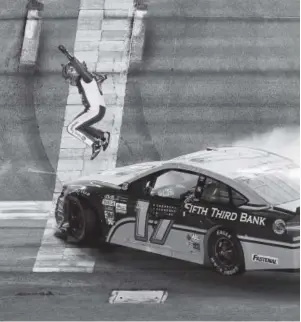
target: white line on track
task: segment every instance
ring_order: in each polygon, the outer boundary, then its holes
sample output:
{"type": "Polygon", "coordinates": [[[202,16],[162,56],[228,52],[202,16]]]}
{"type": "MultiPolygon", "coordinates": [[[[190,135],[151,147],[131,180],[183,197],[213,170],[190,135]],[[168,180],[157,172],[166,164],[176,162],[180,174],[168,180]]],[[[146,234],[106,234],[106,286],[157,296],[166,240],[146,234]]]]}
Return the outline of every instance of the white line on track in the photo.
{"type": "Polygon", "coordinates": [[[20,209],[31,209],[39,211],[49,211],[51,207],[52,202],[50,201],[2,201],[4,202],[0,202],[0,211],[20,209]]]}
{"type": "Polygon", "coordinates": [[[44,171],[37,169],[28,168],[27,171],[33,173],[47,174],[52,175],[57,175],[55,174],[57,173],[53,172],[44,171]]]}
{"type": "Polygon", "coordinates": [[[0,220],[25,220],[23,219],[32,220],[46,220],[49,216],[49,212],[51,208],[52,202],[47,202],[25,201],[14,201],[12,202],[0,202],[0,220]]]}
{"type": "Polygon", "coordinates": [[[0,220],[46,220],[49,218],[49,214],[47,213],[1,213],[0,211],[0,220]]]}

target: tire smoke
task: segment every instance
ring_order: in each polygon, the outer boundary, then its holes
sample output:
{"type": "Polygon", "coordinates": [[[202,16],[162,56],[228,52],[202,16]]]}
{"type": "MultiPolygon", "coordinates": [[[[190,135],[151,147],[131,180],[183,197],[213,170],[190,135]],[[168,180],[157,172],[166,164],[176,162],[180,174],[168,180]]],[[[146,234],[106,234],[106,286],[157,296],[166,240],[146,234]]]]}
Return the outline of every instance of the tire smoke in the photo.
{"type": "Polygon", "coordinates": [[[237,141],[232,144],[235,146],[244,146],[263,149],[289,158],[296,162],[300,166],[300,128],[301,127],[297,126],[289,128],[277,128],[267,133],[258,135],[254,135],[246,139],[237,141]]]}

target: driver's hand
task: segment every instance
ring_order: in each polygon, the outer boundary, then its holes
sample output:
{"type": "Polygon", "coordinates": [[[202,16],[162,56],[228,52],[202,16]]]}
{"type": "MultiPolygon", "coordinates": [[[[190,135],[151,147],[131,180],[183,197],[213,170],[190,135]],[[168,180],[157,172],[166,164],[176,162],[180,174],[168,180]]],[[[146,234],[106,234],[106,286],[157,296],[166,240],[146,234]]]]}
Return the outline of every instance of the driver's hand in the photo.
{"type": "Polygon", "coordinates": [[[195,196],[194,192],[191,192],[189,193],[185,195],[185,194],[182,196],[181,196],[184,200],[186,202],[191,202],[195,200],[195,196]]]}

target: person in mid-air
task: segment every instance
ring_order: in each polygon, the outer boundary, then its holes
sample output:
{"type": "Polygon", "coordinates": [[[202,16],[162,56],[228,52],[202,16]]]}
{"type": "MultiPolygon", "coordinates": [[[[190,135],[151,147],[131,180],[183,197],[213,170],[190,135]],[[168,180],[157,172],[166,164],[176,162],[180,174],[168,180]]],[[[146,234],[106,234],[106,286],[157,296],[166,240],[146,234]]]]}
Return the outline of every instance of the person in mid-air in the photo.
{"type": "Polygon", "coordinates": [[[85,143],[92,148],[91,160],[95,159],[101,150],[105,151],[110,143],[110,132],[105,132],[92,126],[103,119],[106,110],[101,85],[108,77],[92,73],[93,78],[92,82],[88,83],[85,82],[70,63],[68,63],[62,66],[62,77],[66,80],[73,86],[77,86],[79,93],[82,98],[82,103],[85,108],[84,111],[77,115],[67,127],[68,133],[85,143]]]}

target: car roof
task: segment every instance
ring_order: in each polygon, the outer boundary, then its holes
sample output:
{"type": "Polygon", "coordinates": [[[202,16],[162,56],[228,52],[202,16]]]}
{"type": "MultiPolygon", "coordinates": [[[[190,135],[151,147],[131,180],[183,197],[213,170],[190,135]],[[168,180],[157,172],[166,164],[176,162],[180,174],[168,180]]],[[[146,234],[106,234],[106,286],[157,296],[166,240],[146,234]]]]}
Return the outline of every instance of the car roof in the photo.
{"type": "MultiPolygon", "coordinates": [[[[250,204],[254,204],[261,205],[266,204],[266,200],[254,190],[246,184],[235,179],[245,176],[247,172],[251,172],[253,176],[260,175],[264,171],[277,169],[294,168],[298,167],[292,160],[264,150],[246,147],[221,147],[219,148],[211,148],[164,161],[158,161],[142,163],[109,170],[104,173],[99,174],[99,180],[105,181],[109,180],[111,182],[114,177],[114,184],[120,184],[125,182],[130,183],[150,174],[163,170],[172,169],[179,169],[203,174],[223,182],[242,194],[249,199],[250,204]],[[107,179],[105,175],[109,176],[107,179]]],[[[93,179],[97,179],[95,174],[93,179]]]]}
{"type": "Polygon", "coordinates": [[[245,147],[237,147],[233,147],[211,148],[182,156],[169,160],[171,162],[178,162],[187,164],[200,169],[201,170],[207,170],[221,176],[222,177],[234,180],[244,175],[245,173],[250,172],[254,175],[262,173],[263,168],[266,171],[296,167],[298,166],[290,159],[271,152],[260,149],[245,147]]]}
{"type": "Polygon", "coordinates": [[[283,170],[295,168],[299,167],[290,159],[271,152],[260,149],[245,147],[237,147],[231,147],[211,148],[182,156],[166,161],[162,168],[180,168],[197,172],[221,181],[230,186],[248,198],[250,203],[261,205],[266,203],[266,200],[259,194],[245,183],[241,182],[237,179],[244,177],[250,172],[252,176],[261,175],[263,171],[283,170]]]}

